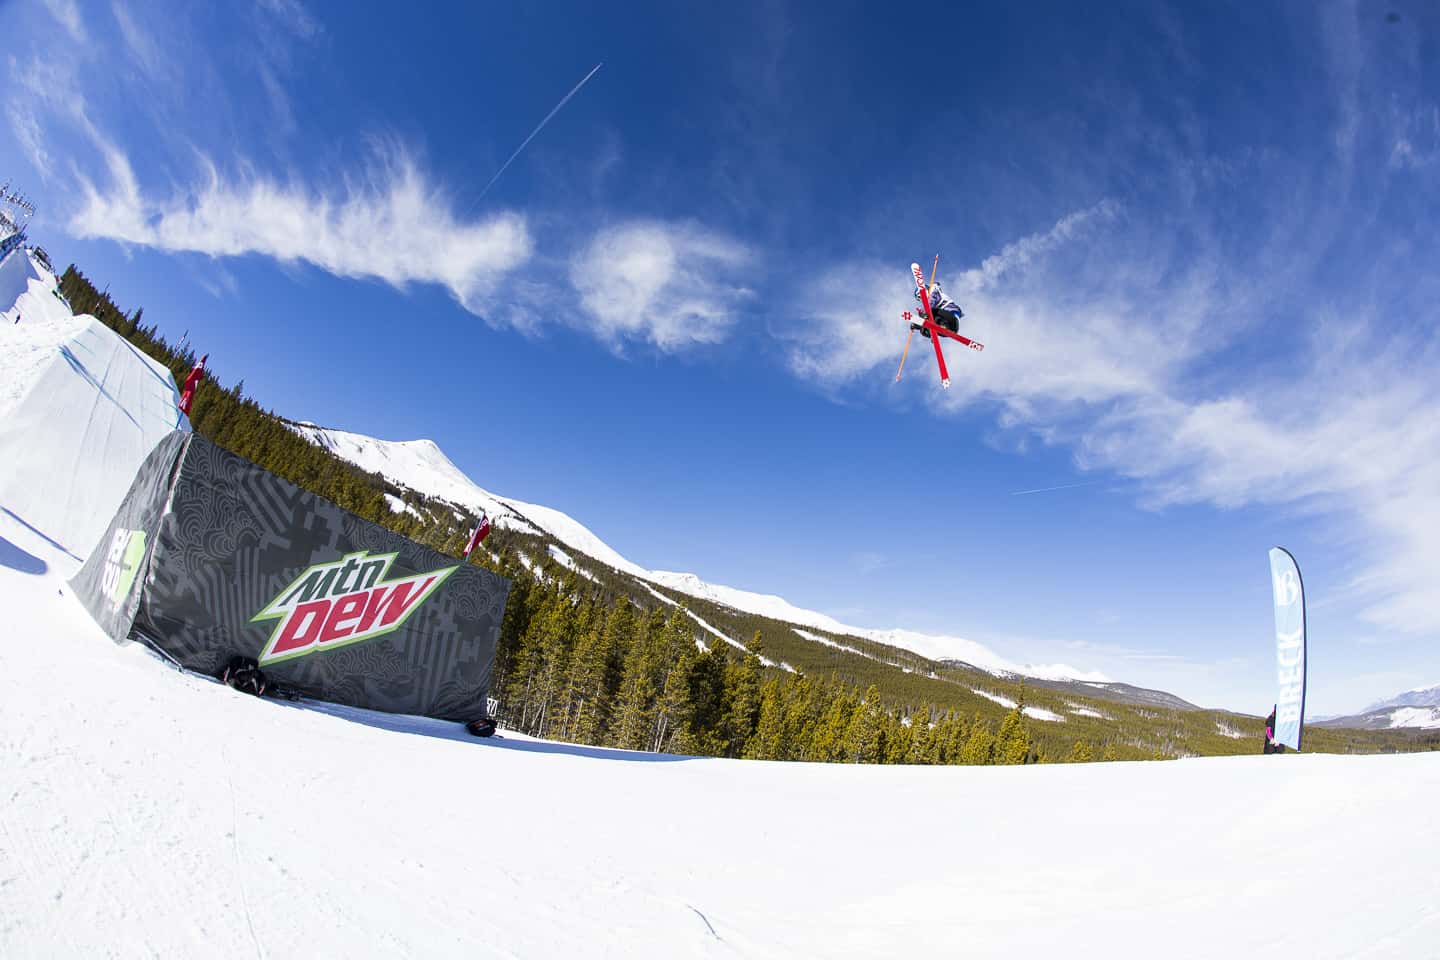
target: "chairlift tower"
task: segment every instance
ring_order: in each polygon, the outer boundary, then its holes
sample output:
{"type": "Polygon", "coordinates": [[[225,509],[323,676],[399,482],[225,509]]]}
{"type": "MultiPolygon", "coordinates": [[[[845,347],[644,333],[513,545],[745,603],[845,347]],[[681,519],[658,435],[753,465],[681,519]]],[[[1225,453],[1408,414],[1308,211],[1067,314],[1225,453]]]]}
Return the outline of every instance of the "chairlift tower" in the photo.
{"type": "Polygon", "coordinates": [[[13,187],[7,179],[0,187],[0,259],[24,243],[26,238],[25,229],[35,210],[34,203],[13,187]]]}

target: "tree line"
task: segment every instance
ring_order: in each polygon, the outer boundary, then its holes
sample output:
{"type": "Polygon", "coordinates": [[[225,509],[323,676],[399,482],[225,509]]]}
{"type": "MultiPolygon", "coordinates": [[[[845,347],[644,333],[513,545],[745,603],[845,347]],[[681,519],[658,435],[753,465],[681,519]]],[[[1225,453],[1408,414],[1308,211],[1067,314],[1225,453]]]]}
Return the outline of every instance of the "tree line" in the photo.
{"type": "Polygon", "coordinates": [[[818,678],[766,667],[758,631],[744,650],[710,634],[699,633],[684,604],[640,608],[627,596],[587,587],[580,576],[553,568],[534,575],[507,551],[499,560],[500,572],[514,582],[499,637],[492,687],[500,698],[500,718],[507,727],[538,737],[626,749],[752,759],[866,763],[968,764],[1033,763],[1044,759],[1033,742],[1019,702],[996,727],[977,715],[969,718],[928,705],[888,705],[874,684],[863,692],[834,679],[818,678]]]}

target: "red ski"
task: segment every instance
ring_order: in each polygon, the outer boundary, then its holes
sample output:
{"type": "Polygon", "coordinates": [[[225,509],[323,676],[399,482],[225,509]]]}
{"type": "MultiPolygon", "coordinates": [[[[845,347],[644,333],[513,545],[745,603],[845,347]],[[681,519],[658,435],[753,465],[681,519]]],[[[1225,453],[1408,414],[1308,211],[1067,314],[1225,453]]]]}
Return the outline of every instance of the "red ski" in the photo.
{"type": "MultiPolygon", "coordinates": [[[[949,389],[950,380],[939,338],[944,337],[954,340],[976,351],[983,351],[984,345],[938,324],[934,319],[929,302],[929,292],[924,275],[918,263],[912,263],[912,273],[917,289],[917,295],[921,303],[921,314],[923,321],[919,328],[927,332],[934,346],[943,388],[949,389]]],[[[916,328],[911,314],[907,311],[902,314],[902,319],[911,323],[911,336],[916,328]]],[[[900,369],[903,373],[904,357],[908,352],[909,338],[902,359],[900,369]]],[[[896,380],[900,380],[900,372],[897,372],[896,380]]]]}

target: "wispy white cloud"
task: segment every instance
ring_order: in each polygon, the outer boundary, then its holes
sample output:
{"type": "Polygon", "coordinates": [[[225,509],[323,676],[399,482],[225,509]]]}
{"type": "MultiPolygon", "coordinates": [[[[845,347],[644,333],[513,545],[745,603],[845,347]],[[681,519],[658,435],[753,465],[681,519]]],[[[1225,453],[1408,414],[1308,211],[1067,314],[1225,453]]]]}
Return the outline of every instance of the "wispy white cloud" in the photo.
{"type": "Polygon", "coordinates": [[[667,351],[725,340],[738,317],[738,311],[753,294],[736,279],[740,269],[752,260],[749,250],[735,240],[692,224],[678,224],[647,220],[627,223],[603,229],[569,263],[569,277],[589,318],[595,335],[618,348],[628,341],[647,342],[667,351]]]}
{"type": "Polygon", "coordinates": [[[82,22],[76,0],[44,0],[45,6],[52,15],[64,28],[73,40],[78,43],[86,43],[88,38],[82,22]]]}
{"type": "Polygon", "coordinates": [[[41,126],[32,107],[21,98],[12,98],[7,107],[7,114],[12,130],[31,165],[44,181],[49,181],[51,175],[52,161],[41,126]]]}
{"type": "MultiPolygon", "coordinates": [[[[227,159],[223,165],[201,149],[140,175],[129,151],[92,120],[88,98],[75,71],[35,61],[20,75],[34,110],[9,107],[10,123],[37,163],[48,163],[44,135],[48,127],[67,127],[88,150],[66,151],[78,207],[66,224],[74,235],[218,258],[255,254],[289,264],[307,263],[339,276],[376,278],[399,288],[412,283],[437,283],[448,289],[462,306],[491,323],[533,335],[566,323],[618,349],[644,342],[666,351],[725,340],[752,292],[735,278],[752,262],[749,250],[736,240],[693,223],[634,219],[602,228],[577,250],[549,254],[546,283],[527,278],[518,268],[532,259],[535,244],[528,218],[511,212],[470,219],[402,143],[378,140],[360,160],[330,171],[262,170],[244,157],[227,159]],[[194,165],[194,174],[177,178],[173,172],[181,160],[194,165]]],[[[282,43],[256,60],[256,74],[281,126],[292,116],[281,74],[290,52],[282,43]]],[[[118,4],[113,8],[130,56],[141,68],[160,57],[151,37],[118,4]]],[[[266,15],[281,15],[297,35],[312,36],[320,30],[299,5],[283,3],[265,8],[266,15]]],[[[224,294],[224,286],[207,282],[211,294],[224,294]]]]}
{"type": "Polygon", "coordinates": [[[483,314],[500,279],[530,258],[533,243],[524,216],[505,213],[474,222],[458,221],[447,194],[430,180],[402,148],[377,149],[366,168],[346,173],[339,188],[323,192],[297,182],[283,182],[260,174],[226,175],[208,161],[201,181],[156,197],[143,193],[123,151],[99,140],[110,182],[102,187],[81,174],[82,209],[70,220],[70,229],[79,236],[100,237],[177,252],[196,252],[218,257],[256,253],[284,261],[304,261],[340,276],[377,278],[399,288],[416,281],[442,284],[466,309],[483,314]]]}
{"type": "Polygon", "coordinates": [[[135,59],[147,73],[154,74],[161,70],[162,60],[159,48],[150,34],[133,19],[126,4],[117,0],[112,6],[112,12],[126,45],[135,59]]]}
{"type": "Polygon", "coordinates": [[[302,39],[309,40],[321,33],[323,28],[320,23],[299,0],[259,0],[259,7],[272,15],[294,35],[302,39]]]}
{"type": "MultiPolygon", "coordinates": [[[[88,158],[70,158],[80,207],[67,221],[71,233],[175,252],[194,252],[217,258],[255,253],[289,263],[305,262],[340,276],[376,278],[399,288],[414,282],[444,285],[465,308],[482,316],[496,304],[490,299],[503,278],[531,257],[533,242],[525,216],[507,212],[472,221],[458,216],[449,193],[434,182],[401,144],[375,142],[366,158],[354,167],[339,172],[324,189],[308,185],[298,174],[282,178],[247,169],[223,170],[203,154],[197,156],[199,171],[192,180],[151,189],[142,185],[125,150],[91,119],[88,104],[72,68],[36,61],[22,71],[12,68],[12,75],[50,122],[67,123],[93,150],[105,172],[98,176],[87,169],[88,158]]],[[[12,108],[9,116],[18,136],[38,131],[37,115],[12,108]]],[[[41,152],[36,161],[46,160],[37,133],[31,138],[41,152]]]]}
{"type": "Polygon", "coordinates": [[[1084,232],[1087,226],[1112,222],[1120,216],[1123,208],[1112,199],[1106,199],[1092,207],[1074,212],[1064,217],[1045,233],[1030,236],[1006,245],[1000,252],[985,259],[977,269],[968,270],[960,275],[961,288],[974,293],[994,287],[1010,273],[1023,269],[1038,259],[1057,250],[1084,232]]]}
{"type": "Polygon", "coordinates": [[[236,296],[239,291],[239,283],[235,275],[216,263],[212,271],[193,271],[191,275],[195,282],[211,296],[218,300],[236,296]]]}
{"type": "Polygon", "coordinates": [[[1392,168],[1418,170],[1433,166],[1440,162],[1440,107],[1431,106],[1406,113],[1397,112],[1393,121],[1395,133],[1388,163],[1392,168]]]}

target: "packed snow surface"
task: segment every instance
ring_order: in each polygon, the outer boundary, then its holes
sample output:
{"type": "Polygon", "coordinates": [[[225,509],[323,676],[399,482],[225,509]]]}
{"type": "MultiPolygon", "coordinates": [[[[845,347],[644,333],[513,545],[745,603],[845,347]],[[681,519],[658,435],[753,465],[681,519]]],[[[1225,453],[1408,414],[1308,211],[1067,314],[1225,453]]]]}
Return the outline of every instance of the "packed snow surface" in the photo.
{"type": "Polygon", "coordinates": [[[972,688],[971,692],[992,701],[1008,709],[1013,709],[1016,705],[1016,701],[998,694],[991,693],[977,688],[972,688]]]}
{"type": "MultiPolygon", "coordinates": [[[[1023,715],[1030,718],[1047,722],[1064,722],[1066,717],[1044,708],[1026,705],[1021,711],[1023,715]]],[[[1016,705],[1016,701],[1001,695],[975,688],[971,692],[994,702],[1008,709],[1013,709],[1016,705]]]]}
{"type": "Polygon", "coordinates": [[[552,545],[547,549],[550,556],[564,567],[593,582],[598,582],[597,578],[582,567],[564,551],[552,545]]]}
{"type": "Polygon", "coordinates": [[[502,737],[475,741],[453,723],[254,699],[170,668],[139,646],[114,647],[89,619],[63,580],[76,563],[0,512],[0,597],[9,618],[0,651],[0,957],[68,956],[733,957],[1045,956],[1063,943],[1065,957],[1429,956],[1440,939],[1440,877],[1426,851],[1440,850],[1440,820],[1427,814],[1440,787],[1440,758],[1433,754],[1357,757],[1295,755],[1027,767],[905,767],[793,764],[677,758],[502,737]],[[855,820],[855,811],[906,810],[904,827],[855,820]],[[835,842],[860,830],[876,834],[878,842],[835,842]]]}
{"type": "Polygon", "coordinates": [[[1249,735],[1217,720],[1216,724],[1217,732],[1224,736],[1233,739],[1243,739],[1249,735]]]}
{"type": "Polygon", "coordinates": [[[484,510],[498,526],[540,531],[614,569],[688,595],[750,613],[838,635],[856,636],[914,651],[932,659],[957,659],[999,675],[1015,674],[1055,680],[1071,679],[1106,682],[1105,675],[1062,664],[1016,664],[974,641],[958,637],[933,635],[898,629],[874,629],[848,626],[824,614],[797,607],[780,597],[711,584],[690,573],[647,570],[620,555],[591,530],[561,511],[493,494],[473,483],[431,440],[387,441],[349,432],[300,423],[295,430],[367,471],[378,473],[412,489],[472,509],[484,510]]]}
{"type": "Polygon", "coordinates": [[[1394,728],[1409,727],[1407,728],[1435,729],[1440,728],[1440,708],[1424,707],[1408,707],[1392,711],[1390,715],[1390,727],[1394,728]]]}
{"type": "Polygon", "coordinates": [[[71,317],[71,310],[59,293],[56,278],[25,249],[17,248],[0,261],[0,326],[23,326],[30,323],[42,324],[61,322],[71,317]]]}

